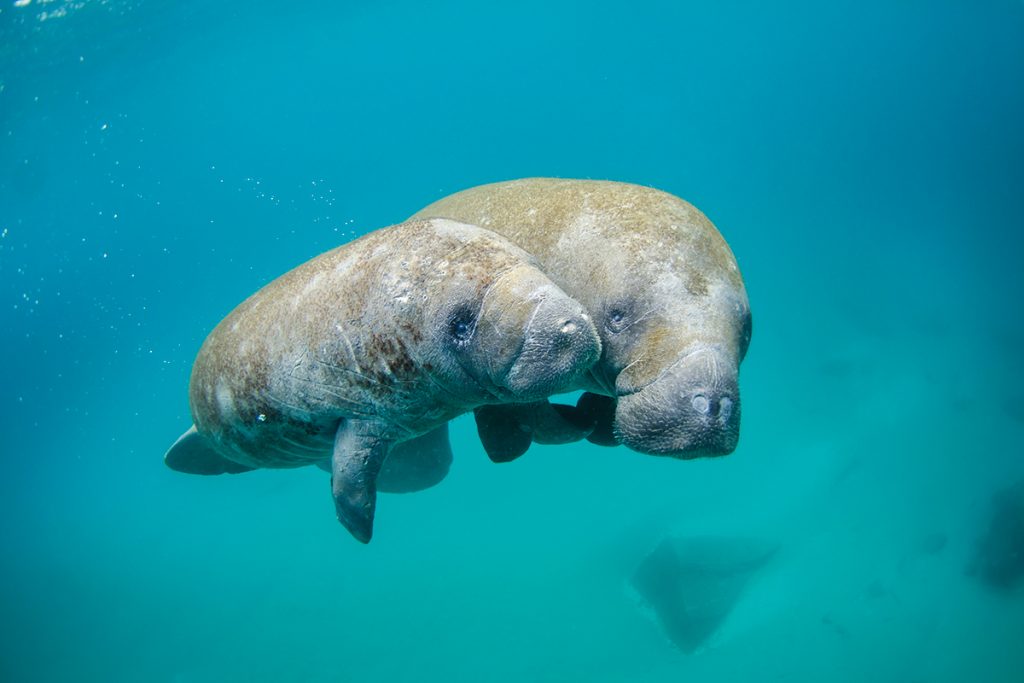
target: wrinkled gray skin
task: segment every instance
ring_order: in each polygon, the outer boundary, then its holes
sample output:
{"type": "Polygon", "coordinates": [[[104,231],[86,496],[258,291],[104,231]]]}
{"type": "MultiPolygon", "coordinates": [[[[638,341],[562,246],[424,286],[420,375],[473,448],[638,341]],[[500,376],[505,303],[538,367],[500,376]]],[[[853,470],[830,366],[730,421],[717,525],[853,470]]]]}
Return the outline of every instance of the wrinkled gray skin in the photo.
{"type": "Polygon", "coordinates": [[[525,252],[490,231],[447,220],[411,221],[379,230],[317,257],[268,284],[233,311],[209,334],[194,363],[189,398],[195,425],[166,453],[165,462],[176,470],[204,474],[243,471],[258,467],[296,467],[331,458],[332,488],[339,520],[362,543],[371,540],[378,475],[392,446],[412,438],[450,461],[446,432],[436,429],[453,417],[483,404],[534,401],[575,383],[600,355],[597,332],[583,307],[552,283],[525,252]]]}
{"type": "Polygon", "coordinates": [[[479,430],[490,455],[496,460],[509,460],[525,451],[521,432],[533,433],[534,441],[565,441],[586,436],[607,446],[618,442],[642,453],[687,458],[731,453],[737,445],[740,420],[738,371],[751,337],[751,318],[747,294],[735,258],[719,232],[699,210],[677,197],[651,188],[616,182],[535,178],[479,186],[446,197],[418,212],[414,217],[446,217],[478,224],[505,236],[537,258],[546,274],[590,311],[601,337],[603,352],[599,361],[573,388],[585,390],[576,418],[566,421],[561,432],[523,420],[514,407],[488,407],[477,411],[479,430]]]}

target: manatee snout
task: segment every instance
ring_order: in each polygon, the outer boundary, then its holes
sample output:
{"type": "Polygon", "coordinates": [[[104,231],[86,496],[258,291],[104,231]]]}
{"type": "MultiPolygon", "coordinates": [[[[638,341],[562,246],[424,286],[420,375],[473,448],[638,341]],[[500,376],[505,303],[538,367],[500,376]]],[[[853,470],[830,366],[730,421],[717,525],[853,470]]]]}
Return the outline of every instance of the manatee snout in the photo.
{"type": "Polygon", "coordinates": [[[536,296],[538,303],[527,324],[522,347],[518,357],[506,376],[504,384],[520,401],[540,399],[565,388],[591,367],[600,358],[601,348],[600,339],[591,318],[580,304],[558,290],[550,289],[536,296]]]}
{"type": "Polygon", "coordinates": [[[710,349],[689,354],[662,376],[637,392],[619,396],[615,416],[614,427],[616,438],[631,449],[648,454],[664,455],[685,459],[730,454],[738,444],[740,421],[740,400],[738,384],[738,362],[718,350],[710,349]]]}

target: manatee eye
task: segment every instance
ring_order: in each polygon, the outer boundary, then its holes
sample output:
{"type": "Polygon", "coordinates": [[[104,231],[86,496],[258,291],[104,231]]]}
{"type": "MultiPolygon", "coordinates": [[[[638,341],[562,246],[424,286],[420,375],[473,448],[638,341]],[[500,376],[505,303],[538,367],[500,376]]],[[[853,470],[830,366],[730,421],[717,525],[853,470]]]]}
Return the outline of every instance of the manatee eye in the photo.
{"type": "Polygon", "coordinates": [[[462,308],[455,311],[450,318],[448,324],[448,335],[459,345],[463,345],[471,339],[475,330],[475,317],[469,309],[462,308]]]}
{"type": "Polygon", "coordinates": [[[622,331],[627,327],[628,321],[626,314],[621,308],[614,308],[609,311],[606,318],[605,325],[607,331],[614,334],[622,331]]]}

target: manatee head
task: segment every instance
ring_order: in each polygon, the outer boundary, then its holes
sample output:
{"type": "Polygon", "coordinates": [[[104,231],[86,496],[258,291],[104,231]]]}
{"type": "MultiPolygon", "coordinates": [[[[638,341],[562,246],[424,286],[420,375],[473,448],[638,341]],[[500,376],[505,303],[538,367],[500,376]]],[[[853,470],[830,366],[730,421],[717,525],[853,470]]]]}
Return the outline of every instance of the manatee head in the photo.
{"type": "Polygon", "coordinates": [[[639,452],[685,458],[729,454],[737,447],[740,419],[739,369],[751,337],[751,316],[747,296],[730,252],[718,253],[712,258],[699,258],[689,251],[688,258],[670,268],[659,268],[655,261],[629,270],[635,277],[612,289],[613,296],[601,301],[595,315],[605,349],[601,361],[593,368],[593,375],[616,400],[613,428],[616,440],[639,452]]]}
{"type": "Polygon", "coordinates": [[[503,238],[477,227],[475,236],[458,252],[458,257],[447,260],[439,272],[444,274],[437,284],[442,296],[433,297],[426,313],[433,352],[430,363],[436,377],[444,386],[473,395],[477,404],[535,401],[574,384],[600,357],[600,339],[588,312],[542,273],[531,256],[503,238]]]}
{"type": "MultiPolygon", "coordinates": [[[[619,373],[613,385],[617,400],[613,429],[617,439],[632,449],[646,453],[686,458],[731,454],[738,444],[741,408],[738,380],[739,367],[750,339],[751,323],[749,307],[736,301],[732,307],[707,316],[690,310],[690,318],[703,318],[700,323],[689,327],[667,325],[656,316],[639,323],[639,330],[618,333],[635,336],[636,358],[619,373]],[[651,348],[648,354],[642,350],[647,343],[651,348]],[[663,362],[655,363],[652,359],[659,356],[663,362]]],[[[605,339],[613,339],[615,335],[607,334],[605,339]]]]}

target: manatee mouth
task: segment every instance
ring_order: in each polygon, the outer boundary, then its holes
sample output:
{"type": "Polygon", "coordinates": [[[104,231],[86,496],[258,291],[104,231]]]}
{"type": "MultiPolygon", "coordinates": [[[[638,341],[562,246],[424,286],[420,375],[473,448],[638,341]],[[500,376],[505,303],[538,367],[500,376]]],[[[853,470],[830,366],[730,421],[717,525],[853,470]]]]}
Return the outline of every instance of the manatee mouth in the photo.
{"type": "Polygon", "coordinates": [[[633,450],[646,454],[667,456],[683,459],[720,456],[732,453],[738,446],[740,414],[740,405],[738,397],[734,399],[726,397],[716,400],[700,393],[690,398],[691,408],[681,410],[674,414],[665,415],[663,411],[651,410],[645,411],[636,407],[628,400],[619,402],[613,427],[616,440],[633,450]],[[650,412],[646,418],[637,419],[629,414],[639,412],[650,412]]]}
{"type": "Polygon", "coordinates": [[[738,382],[738,366],[734,363],[725,363],[717,354],[704,351],[687,355],[652,382],[639,389],[618,397],[613,428],[616,439],[633,450],[644,453],[686,459],[725,455],[734,451],[738,444],[741,410],[738,382]]]}

